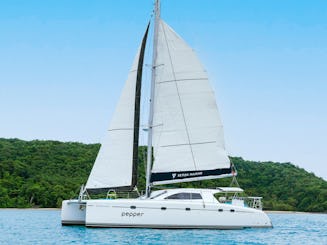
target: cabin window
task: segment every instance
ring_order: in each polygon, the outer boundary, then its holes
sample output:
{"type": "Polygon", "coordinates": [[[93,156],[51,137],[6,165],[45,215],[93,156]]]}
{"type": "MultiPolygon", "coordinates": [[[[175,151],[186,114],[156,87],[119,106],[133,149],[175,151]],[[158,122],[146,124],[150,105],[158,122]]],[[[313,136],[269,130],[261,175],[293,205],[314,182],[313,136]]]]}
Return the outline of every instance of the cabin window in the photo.
{"type": "Polygon", "coordinates": [[[202,199],[202,196],[198,193],[176,193],[178,194],[174,194],[167,197],[164,199],[174,199],[185,200],[202,199]]]}
{"type": "Polygon", "coordinates": [[[152,197],[150,197],[150,199],[154,199],[166,193],[167,193],[167,191],[163,191],[159,193],[152,197]]]}
{"type": "Polygon", "coordinates": [[[202,196],[198,193],[191,193],[191,199],[202,199],[202,196]]]}

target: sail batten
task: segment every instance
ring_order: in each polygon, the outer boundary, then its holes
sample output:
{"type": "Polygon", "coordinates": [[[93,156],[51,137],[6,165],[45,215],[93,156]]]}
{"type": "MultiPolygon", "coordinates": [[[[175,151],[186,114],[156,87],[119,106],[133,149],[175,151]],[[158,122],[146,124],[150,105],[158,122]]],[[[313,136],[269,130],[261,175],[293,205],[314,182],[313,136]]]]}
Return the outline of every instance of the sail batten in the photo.
{"type": "Polygon", "coordinates": [[[178,79],[173,80],[161,81],[157,83],[160,83],[172,82],[185,81],[196,81],[205,80],[208,78],[191,78],[193,79],[189,78],[187,79],[182,79],[176,80],[178,79]]]}
{"type": "Polygon", "coordinates": [[[154,162],[152,169],[151,182],[154,184],[172,183],[214,178],[218,178],[231,174],[231,165],[225,149],[222,124],[219,115],[214,93],[209,83],[208,75],[194,52],[174,30],[161,20],[158,32],[158,53],[155,65],[156,71],[154,113],[153,125],[156,125],[153,129],[154,162]],[[175,179],[178,174],[184,177],[175,179]]]}

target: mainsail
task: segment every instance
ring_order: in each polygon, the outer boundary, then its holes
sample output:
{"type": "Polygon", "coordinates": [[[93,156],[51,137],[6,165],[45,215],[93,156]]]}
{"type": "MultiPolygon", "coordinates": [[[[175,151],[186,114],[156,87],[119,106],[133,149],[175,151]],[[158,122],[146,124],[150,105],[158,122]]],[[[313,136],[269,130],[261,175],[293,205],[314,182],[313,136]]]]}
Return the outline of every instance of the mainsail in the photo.
{"type": "Polygon", "coordinates": [[[99,192],[111,189],[131,189],[136,186],[137,180],[138,141],[139,135],[140,105],[141,89],[142,71],[145,47],[149,26],[149,24],[143,38],[142,43],[137,53],[122,92],[117,106],[104,140],[102,144],[88,179],[86,186],[87,192],[99,192]]]}
{"type": "Polygon", "coordinates": [[[153,135],[154,161],[151,173],[151,181],[154,185],[218,178],[230,175],[232,170],[230,161],[225,150],[224,142],[223,129],[215,99],[214,93],[209,83],[208,76],[193,50],[166,23],[160,20],[158,30],[158,36],[157,55],[155,63],[155,85],[153,123],[153,135]]]}

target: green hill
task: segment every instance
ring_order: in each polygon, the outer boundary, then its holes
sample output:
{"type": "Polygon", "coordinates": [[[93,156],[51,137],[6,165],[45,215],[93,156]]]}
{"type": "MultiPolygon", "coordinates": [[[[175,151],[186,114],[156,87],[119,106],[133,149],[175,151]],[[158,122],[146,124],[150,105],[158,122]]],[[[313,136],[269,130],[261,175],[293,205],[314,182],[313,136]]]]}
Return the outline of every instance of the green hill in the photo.
{"type": "MultiPolygon", "coordinates": [[[[60,207],[62,200],[77,196],[80,185],[86,182],[89,173],[91,169],[100,145],[98,144],[66,143],[55,141],[25,141],[17,139],[0,139],[0,207],[60,207]]],[[[264,197],[264,208],[272,210],[289,210],[319,212],[327,212],[327,182],[304,170],[289,163],[260,162],[246,161],[239,157],[231,157],[238,171],[238,182],[248,195],[264,197]]],[[[229,186],[231,179],[220,179],[207,181],[180,184],[181,187],[206,187],[229,186]]],[[[146,147],[139,147],[139,170],[140,180],[138,186],[140,190],[144,189],[144,163],[146,147]]]]}

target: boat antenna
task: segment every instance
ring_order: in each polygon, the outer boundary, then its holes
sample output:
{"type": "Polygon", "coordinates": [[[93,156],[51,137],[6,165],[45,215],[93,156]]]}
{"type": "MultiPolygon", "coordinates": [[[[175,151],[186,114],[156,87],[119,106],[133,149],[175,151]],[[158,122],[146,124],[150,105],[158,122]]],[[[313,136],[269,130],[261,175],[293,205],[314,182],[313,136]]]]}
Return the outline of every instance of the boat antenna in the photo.
{"type": "Polygon", "coordinates": [[[155,71],[156,67],[155,65],[157,57],[158,32],[158,29],[160,17],[160,0],[155,0],[154,13],[154,29],[153,46],[152,65],[151,84],[150,105],[149,115],[148,126],[148,137],[147,158],[146,179],[146,197],[148,198],[150,195],[150,191],[151,185],[150,180],[151,176],[152,156],[152,136],[153,120],[153,116],[154,110],[153,112],[154,104],[155,82],[155,71]]]}

